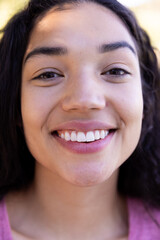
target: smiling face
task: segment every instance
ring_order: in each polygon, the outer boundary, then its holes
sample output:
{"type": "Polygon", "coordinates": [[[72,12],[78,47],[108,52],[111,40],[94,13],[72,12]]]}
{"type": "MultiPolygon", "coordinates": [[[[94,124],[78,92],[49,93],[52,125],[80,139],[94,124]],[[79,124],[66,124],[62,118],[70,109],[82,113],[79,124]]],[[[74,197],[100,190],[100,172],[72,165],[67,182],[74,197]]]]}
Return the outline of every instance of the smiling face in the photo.
{"type": "Polygon", "coordinates": [[[143,104],[141,82],[138,57],[135,45],[133,40],[125,26],[119,18],[111,11],[101,6],[94,3],[82,3],[77,6],[67,5],[65,10],[61,11],[50,10],[43,18],[38,21],[32,32],[25,56],[22,73],[21,107],[24,130],[27,144],[30,151],[36,160],[36,168],[51,173],[64,180],[76,185],[85,186],[96,184],[107,180],[132,153],[136,147],[140,136],[143,111],[143,104]]]}

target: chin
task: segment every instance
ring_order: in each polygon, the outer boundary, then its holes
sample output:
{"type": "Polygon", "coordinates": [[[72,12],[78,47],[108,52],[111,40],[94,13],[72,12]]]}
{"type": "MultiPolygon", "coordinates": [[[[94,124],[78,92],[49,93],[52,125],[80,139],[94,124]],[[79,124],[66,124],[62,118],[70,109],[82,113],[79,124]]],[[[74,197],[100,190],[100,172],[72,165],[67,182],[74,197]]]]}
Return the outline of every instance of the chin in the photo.
{"type": "Polygon", "coordinates": [[[66,179],[68,182],[76,186],[83,187],[88,187],[97,185],[102,183],[108,180],[111,176],[112,175],[111,172],[102,170],[103,169],[93,169],[92,167],[88,168],[84,167],[86,168],[79,168],[75,170],[74,168],[74,173],[72,170],[72,173],[67,175],[66,179]]]}

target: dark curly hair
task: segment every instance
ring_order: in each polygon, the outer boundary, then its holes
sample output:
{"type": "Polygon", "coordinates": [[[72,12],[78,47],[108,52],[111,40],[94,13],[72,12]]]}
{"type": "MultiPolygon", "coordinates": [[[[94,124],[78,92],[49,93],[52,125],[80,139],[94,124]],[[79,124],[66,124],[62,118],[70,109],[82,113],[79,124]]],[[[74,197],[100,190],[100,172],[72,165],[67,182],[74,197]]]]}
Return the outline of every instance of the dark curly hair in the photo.
{"type": "Polygon", "coordinates": [[[136,197],[141,199],[152,205],[160,208],[160,144],[159,87],[160,81],[157,60],[156,56],[150,42],[148,35],[139,26],[132,12],[115,0],[30,0],[28,6],[23,10],[14,16],[7,24],[3,31],[3,35],[0,41],[0,196],[1,198],[10,191],[23,189],[29,186],[33,180],[34,176],[35,161],[33,157],[30,153],[26,144],[22,126],[21,109],[21,84],[22,64],[24,56],[29,40],[31,32],[39,17],[43,17],[47,11],[56,6],[58,10],[63,10],[63,5],[67,3],[74,4],[78,4],[82,2],[93,2],[102,5],[115,13],[124,23],[134,41],[138,51],[140,66],[143,92],[144,106],[144,113],[141,135],[138,145],[133,153],[129,158],[120,168],[118,183],[118,191],[126,196],[136,197]]]}

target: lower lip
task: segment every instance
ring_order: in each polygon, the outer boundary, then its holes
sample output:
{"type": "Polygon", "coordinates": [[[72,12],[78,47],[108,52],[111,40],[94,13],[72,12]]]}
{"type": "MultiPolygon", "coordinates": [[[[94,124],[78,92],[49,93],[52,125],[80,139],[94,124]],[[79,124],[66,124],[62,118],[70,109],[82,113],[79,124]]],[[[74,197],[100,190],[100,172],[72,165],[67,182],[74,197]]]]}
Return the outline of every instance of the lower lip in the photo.
{"type": "Polygon", "coordinates": [[[60,144],[62,146],[72,152],[77,153],[85,154],[90,153],[94,153],[100,151],[106,147],[110,142],[115,132],[112,132],[103,139],[97,140],[93,142],[87,143],[77,142],[67,141],[54,134],[52,135],[60,144]]]}

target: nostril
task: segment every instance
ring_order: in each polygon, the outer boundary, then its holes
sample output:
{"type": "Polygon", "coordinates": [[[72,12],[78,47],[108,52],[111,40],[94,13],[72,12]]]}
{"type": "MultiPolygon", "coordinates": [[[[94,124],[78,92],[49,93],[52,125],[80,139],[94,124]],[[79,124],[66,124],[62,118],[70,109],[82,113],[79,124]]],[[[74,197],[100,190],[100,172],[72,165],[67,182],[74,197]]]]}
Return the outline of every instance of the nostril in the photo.
{"type": "Polygon", "coordinates": [[[85,100],[79,99],[72,99],[71,101],[71,99],[67,101],[63,101],[62,106],[63,110],[68,111],[72,110],[73,111],[83,111],[94,110],[98,110],[103,109],[106,105],[105,101],[100,101],[95,99],[91,99],[91,98],[89,99],[83,99],[85,100]]]}
{"type": "Polygon", "coordinates": [[[61,103],[62,105],[63,110],[67,111],[71,110],[75,111],[79,110],[81,111],[96,110],[105,108],[106,104],[106,99],[104,94],[98,87],[93,85],[89,88],[86,86],[85,88],[84,85],[82,90],[81,87],[77,86],[76,87],[66,91],[66,95],[63,98],[61,103]]]}

